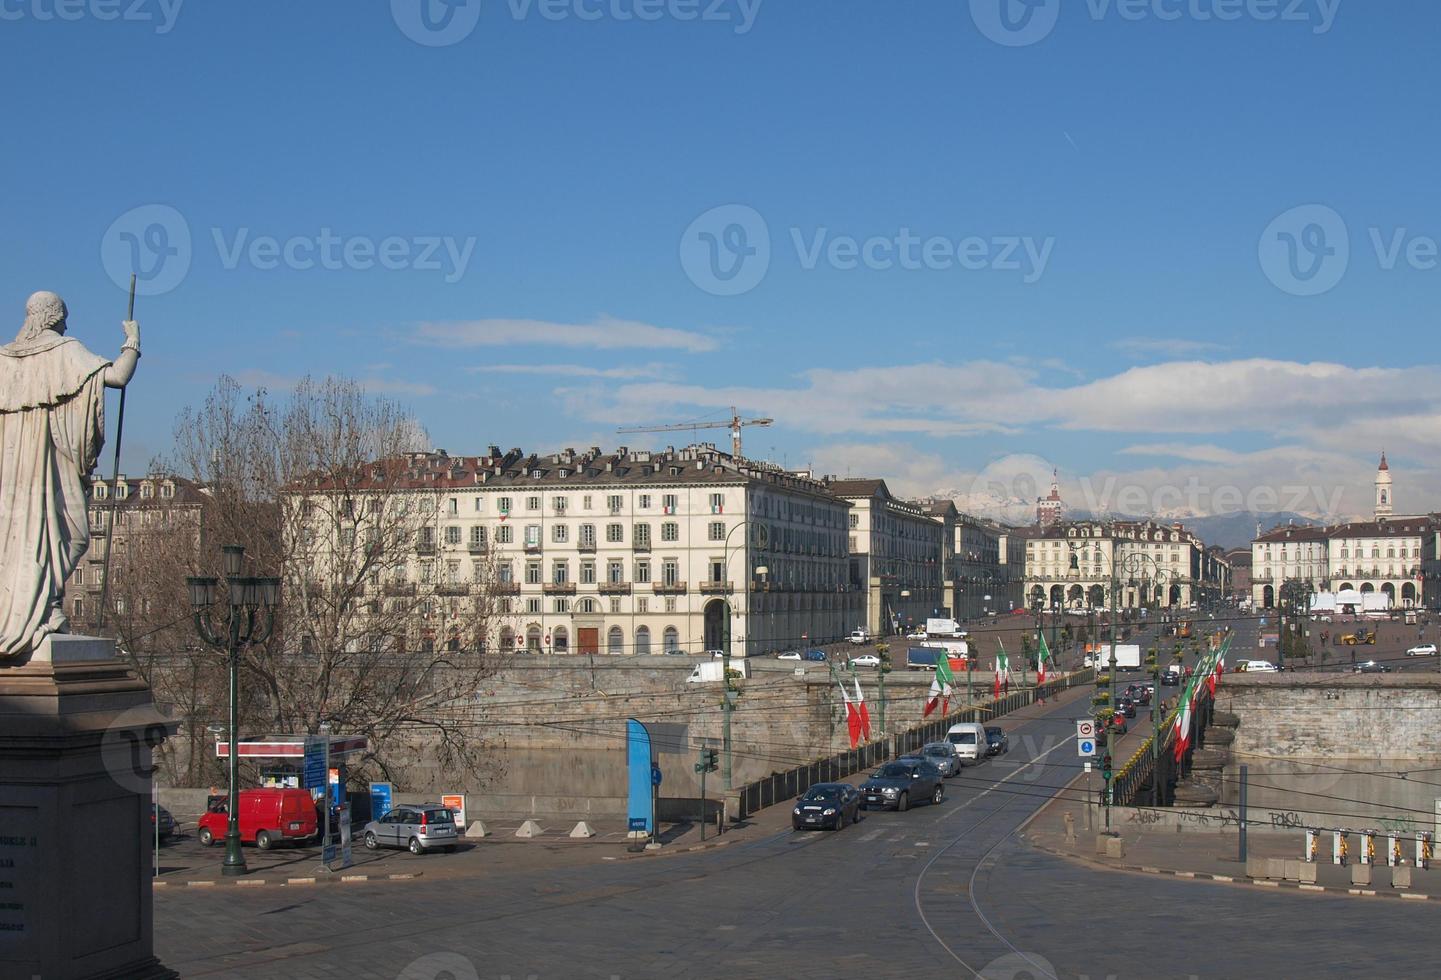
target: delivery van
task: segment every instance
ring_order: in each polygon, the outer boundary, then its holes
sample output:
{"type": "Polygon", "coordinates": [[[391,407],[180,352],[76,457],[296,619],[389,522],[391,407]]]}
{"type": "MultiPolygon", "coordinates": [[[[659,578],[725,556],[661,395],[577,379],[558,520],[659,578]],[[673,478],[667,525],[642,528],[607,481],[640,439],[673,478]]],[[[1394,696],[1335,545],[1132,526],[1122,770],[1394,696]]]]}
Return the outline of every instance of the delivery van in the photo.
{"type": "Polygon", "coordinates": [[[988,748],[985,726],[976,722],[962,722],[951,726],[947,731],[946,740],[953,748],[958,760],[961,764],[978,762],[986,756],[988,748]]]}
{"type": "MultiPolygon", "coordinates": [[[[301,789],[263,788],[242,790],[239,794],[239,831],[242,842],[253,843],[261,849],[268,849],[280,842],[301,842],[317,836],[319,828],[317,806],[309,791],[301,789]]],[[[198,823],[198,836],[202,845],[209,846],[224,839],[228,826],[227,796],[212,797],[198,823]]]]}

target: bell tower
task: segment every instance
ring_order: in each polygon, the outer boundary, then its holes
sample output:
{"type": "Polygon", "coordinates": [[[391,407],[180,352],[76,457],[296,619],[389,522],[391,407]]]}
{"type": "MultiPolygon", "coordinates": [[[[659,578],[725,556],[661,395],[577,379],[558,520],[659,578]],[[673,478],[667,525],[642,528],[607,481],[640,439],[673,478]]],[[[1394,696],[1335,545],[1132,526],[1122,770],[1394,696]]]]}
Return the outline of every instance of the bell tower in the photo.
{"type": "Polygon", "coordinates": [[[1386,456],[1383,450],[1375,481],[1375,516],[1378,521],[1392,516],[1393,510],[1392,480],[1386,456]]]}

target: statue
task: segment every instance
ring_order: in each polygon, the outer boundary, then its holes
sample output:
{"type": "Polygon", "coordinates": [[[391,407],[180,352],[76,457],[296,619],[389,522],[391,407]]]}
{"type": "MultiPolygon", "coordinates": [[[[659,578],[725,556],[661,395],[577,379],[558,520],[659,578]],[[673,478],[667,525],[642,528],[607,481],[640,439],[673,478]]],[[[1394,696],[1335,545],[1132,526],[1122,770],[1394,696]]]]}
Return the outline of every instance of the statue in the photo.
{"type": "Polygon", "coordinates": [[[25,324],[13,343],[0,347],[0,665],[26,660],[48,634],[69,632],[63,601],[66,580],[87,549],[90,539],[87,492],[90,477],[104,442],[104,387],[125,388],[133,375],[140,353],[138,324],[128,319],[123,325],[125,336],[120,355],[113,362],[91,353],[75,339],[65,336],[68,311],[58,294],[38,291],[27,300],[25,324]]]}

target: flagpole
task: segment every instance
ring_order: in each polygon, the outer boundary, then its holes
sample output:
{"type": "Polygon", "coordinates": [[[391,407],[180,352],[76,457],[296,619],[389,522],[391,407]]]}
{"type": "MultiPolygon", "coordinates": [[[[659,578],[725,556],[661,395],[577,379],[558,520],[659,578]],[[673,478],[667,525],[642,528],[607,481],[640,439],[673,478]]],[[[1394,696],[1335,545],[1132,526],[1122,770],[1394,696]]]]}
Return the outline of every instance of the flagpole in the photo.
{"type": "MultiPolygon", "coordinates": [[[[110,583],[110,559],[114,549],[113,540],[115,519],[114,510],[117,503],[118,471],[120,460],[127,386],[121,386],[119,394],[113,472],[109,494],[108,521],[106,549],[103,567],[101,595],[97,623],[97,630],[104,628],[110,583]]],[[[126,321],[133,321],[137,276],[132,274],[130,282],[126,321]]]]}

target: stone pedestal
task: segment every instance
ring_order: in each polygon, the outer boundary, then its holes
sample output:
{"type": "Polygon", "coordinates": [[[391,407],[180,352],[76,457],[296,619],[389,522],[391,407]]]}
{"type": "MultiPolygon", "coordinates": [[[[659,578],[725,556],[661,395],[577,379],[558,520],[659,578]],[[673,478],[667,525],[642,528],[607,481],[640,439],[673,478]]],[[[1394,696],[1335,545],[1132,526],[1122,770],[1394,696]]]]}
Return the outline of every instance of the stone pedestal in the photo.
{"type": "Polygon", "coordinates": [[[52,980],[146,980],[175,977],[153,955],[151,776],[151,753],[176,727],[156,711],[146,684],[115,656],[112,640],[60,635],[47,638],[24,665],[0,668],[0,976],[52,980]]]}

